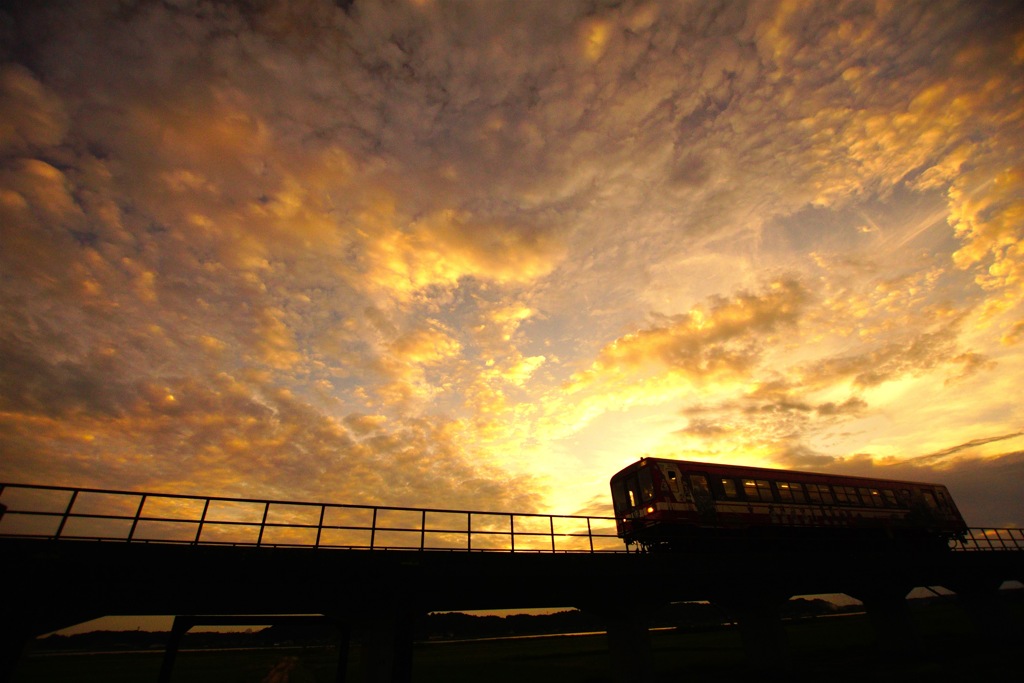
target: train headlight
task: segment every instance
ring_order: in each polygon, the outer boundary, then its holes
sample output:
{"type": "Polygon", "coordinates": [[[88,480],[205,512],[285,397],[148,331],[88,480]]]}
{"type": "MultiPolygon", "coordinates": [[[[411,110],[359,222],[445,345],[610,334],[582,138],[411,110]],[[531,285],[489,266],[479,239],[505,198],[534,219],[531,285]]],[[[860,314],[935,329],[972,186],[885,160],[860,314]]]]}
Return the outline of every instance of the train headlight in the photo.
{"type": "Polygon", "coordinates": [[[655,508],[653,506],[649,506],[646,510],[647,514],[651,514],[655,512],[655,508]]]}

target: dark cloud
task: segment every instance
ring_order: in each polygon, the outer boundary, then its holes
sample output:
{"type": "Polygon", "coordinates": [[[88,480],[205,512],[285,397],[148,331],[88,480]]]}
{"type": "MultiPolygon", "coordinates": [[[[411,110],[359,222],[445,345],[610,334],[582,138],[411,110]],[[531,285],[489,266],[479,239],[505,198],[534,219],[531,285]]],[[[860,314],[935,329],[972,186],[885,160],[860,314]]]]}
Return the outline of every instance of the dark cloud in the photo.
{"type": "Polygon", "coordinates": [[[988,444],[1017,438],[1018,437],[1024,435],[1024,432],[1017,432],[1008,434],[979,438],[945,449],[929,454],[916,456],[906,462],[921,465],[926,465],[933,462],[945,460],[950,456],[988,444]]]}
{"type": "Polygon", "coordinates": [[[851,474],[909,481],[921,481],[944,484],[948,487],[968,525],[979,527],[1016,527],[1024,517],[1024,505],[1021,493],[1021,484],[1024,480],[1024,452],[1012,452],[993,457],[966,456],[948,459],[936,468],[915,460],[878,464],[867,458],[848,458],[833,462],[827,470],[851,474]]]}
{"type": "Polygon", "coordinates": [[[855,414],[864,411],[868,406],[867,402],[860,398],[856,397],[852,397],[841,403],[827,402],[817,406],[816,409],[819,415],[826,416],[849,414],[855,414]]]}
{"type": "Polygon", "coordinates": [[[958,346],[960,320],[942,325],[935,330],[922,331],[911,335],[897,335],[896,339],[854,355],[831,357],[809,365],[803,370],[804,382],[808,387],[831,384],[843,379],[851,379],[857,388],[869,388],[906,376],[918,375],[931,371],[940,366],[963,364],[969,368],[978,364],[975,354],[964,354],[958,346]]]}

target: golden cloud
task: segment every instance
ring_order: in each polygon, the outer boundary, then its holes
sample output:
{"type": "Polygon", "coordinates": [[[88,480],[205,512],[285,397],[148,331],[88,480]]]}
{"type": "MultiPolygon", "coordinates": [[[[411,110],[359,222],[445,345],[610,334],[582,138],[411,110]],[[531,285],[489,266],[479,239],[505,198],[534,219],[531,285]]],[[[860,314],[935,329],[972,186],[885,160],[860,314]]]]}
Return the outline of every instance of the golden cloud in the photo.
{"type": "Polygon", "coordinates": [[[808,299],[807,291],[794,279],[771,283],[762,294],[741,293],[730,298],[715,298],[708,308],[695,308],[683,315],[673,317],[666,325],[652,327],[621,337],[605,347],[589,370],[575,377],[571,391],[609,375],[627,376],[637,370],[654,366],[672,369],[698,381],[702,376],[743,375],[757,359],[762,342],[780,326],[795,323],[808,299]]]}
{"type": "Polygon", "coordinates": [[[367,255],[371,265],[369,276],[376,285],[405,299],[417,291],[433,285],[453,287],[465,276],[505,284],[526,283],[550,273],[562,256],[561,249],[551,236],[531,227],[502,224],[498,222],[474,220],[468,213],[444,210],[409,224],[407,229],[393,223],[394,216],[385,214],[373,221],[365,232],[367,255]]]}

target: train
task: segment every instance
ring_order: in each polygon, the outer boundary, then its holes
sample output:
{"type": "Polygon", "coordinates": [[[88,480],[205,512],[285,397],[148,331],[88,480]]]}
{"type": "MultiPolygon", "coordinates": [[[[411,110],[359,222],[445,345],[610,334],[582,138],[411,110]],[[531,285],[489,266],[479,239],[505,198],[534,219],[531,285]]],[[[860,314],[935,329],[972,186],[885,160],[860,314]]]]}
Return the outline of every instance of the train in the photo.
{"type": "Polygon", "coordinates": [[[937,484],[646,457],[613,474],[610,482],[617,534],[629,549],[645,552],[693,548],[704,542],[795,544],[803,548],[826,542],[897,543],[904,547],[946,548],[966,534],[967,526],[946,486],[937,484]]]}

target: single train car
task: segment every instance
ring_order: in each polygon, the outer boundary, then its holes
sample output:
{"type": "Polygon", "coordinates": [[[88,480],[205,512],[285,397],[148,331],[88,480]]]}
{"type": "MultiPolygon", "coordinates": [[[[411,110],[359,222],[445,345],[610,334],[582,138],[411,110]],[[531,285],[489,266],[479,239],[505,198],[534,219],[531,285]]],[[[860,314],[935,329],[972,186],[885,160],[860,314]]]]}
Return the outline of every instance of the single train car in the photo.
{"type": "Polygon", "coordinates": [[[644,457],[615,474],[610,481],[618,534],[629,547],[635,545],[642,551],[680,548],[704,539],[826,541],[916,542],[942,548],[966,532],[967,527],[948,490],[944,485],[644,457]]]}

